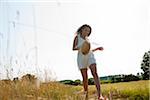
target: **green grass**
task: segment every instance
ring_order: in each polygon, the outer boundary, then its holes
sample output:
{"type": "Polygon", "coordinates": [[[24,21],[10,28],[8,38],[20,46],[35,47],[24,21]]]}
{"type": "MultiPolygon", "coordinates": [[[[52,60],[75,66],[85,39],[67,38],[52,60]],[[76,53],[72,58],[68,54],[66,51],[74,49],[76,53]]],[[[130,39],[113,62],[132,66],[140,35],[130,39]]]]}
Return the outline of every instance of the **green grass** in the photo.
{"type": "MultiPolygon", "coordinates": [[[[150,89],[149,91],[150,87],[149,89],[150,80],[146,80],[144,81],[139,81],[127,82],[113,83],[107,84],[103,84],[101,85],[102,93],[105,96],[109,97],[111,95],[112,98],[115,99],[119,98],[123,99],[136,100],[149,100],[149,93],[150,89]]],[[[96,93],[96,89],[94,85],[90,85],[92,86],[89,86],[89,94],[91,95],[96,93]]],[[[77,89],[82,88],[81,86],[78,86],[77,89]]]]}
{"type": "MultiPolygon", "coordinates": [[[[4,82],[0,81],[0,100],[41,100],[83,100],[83,96],[82,92],[79,91],[83,90],[83,87],[81,86],[72,86],[61,84],[57,82],[42,83],[38,88],[35,83],[29,82],[22,82],[20,81],[16,83],[12,82],[4,82]]],[[[119,98],[119,99],[138,100],[149,100],[149,86],[150,80],[146,80],[148,81],[143,81],[125,82],[117,83],[103,84],[101,85],[102,93],[105,96],[109,97],[111,93],[111,98],[112,96],[113,100],[119,98]]],[[[96,93],[96,89],[94,85],[90,85],[89,88],[89,97],[94,97],[96,93]]]]}
{"type": "Polygon", "coordinates": [[[148,86],[150,81],[136,81],[132,82],[126,82],[111,84],[103,85],[102,87],[105,93],[105,91],[111,91],[113,95],[114,94],[117,96],[115,97],[125,98],[132,99],[136,99],[140,98],[146,100],[148,100],[149,96],[149,86],[148,86]]]}

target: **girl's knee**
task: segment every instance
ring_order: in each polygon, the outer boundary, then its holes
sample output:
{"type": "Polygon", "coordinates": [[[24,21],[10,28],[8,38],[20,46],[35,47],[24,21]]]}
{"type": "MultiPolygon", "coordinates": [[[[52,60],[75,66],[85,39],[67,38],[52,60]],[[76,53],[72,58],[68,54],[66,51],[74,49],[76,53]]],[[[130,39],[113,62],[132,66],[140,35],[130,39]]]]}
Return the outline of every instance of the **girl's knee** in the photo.
{"type": "Polygon", "coordinates": [[[97,77],[98,75],[96,71],[92,72],[93,77],[97,77]]]}
{"type": "Polygon", "coordinates": [[[94,63],[90,65],[89,68],[92,69],[95,67],[96,67],[96,63],[94,63]]]}
{"type": "Polygon", "coordinates": [[[91,72],[93,76],[97,75],[97,73],[96,64],[91,64],[90,66],[91,72]]]}

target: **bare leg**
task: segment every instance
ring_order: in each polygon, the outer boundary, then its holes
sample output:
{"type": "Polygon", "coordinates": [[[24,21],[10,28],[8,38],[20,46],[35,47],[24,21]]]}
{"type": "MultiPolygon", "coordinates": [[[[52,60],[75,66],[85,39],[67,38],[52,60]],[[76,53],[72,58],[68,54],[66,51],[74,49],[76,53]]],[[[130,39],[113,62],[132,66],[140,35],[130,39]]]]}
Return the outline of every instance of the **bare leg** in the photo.
{"type": "Polygon", "coordinates": [[[96,64],[91,64],[89,68],[91,69],[91,72],[94,78],[94,81],[96,86],[98,97],[99,98],[103,95],[101,93],[100,82],[97,72],[96,64]]]}
{"type": "Polygon", "coordinates": [[[88,92],[88,80],[87,69],[82,69],[80,70],[82,75],[83,81],[83,85],[85,93],[86,92],[88,92]]]}

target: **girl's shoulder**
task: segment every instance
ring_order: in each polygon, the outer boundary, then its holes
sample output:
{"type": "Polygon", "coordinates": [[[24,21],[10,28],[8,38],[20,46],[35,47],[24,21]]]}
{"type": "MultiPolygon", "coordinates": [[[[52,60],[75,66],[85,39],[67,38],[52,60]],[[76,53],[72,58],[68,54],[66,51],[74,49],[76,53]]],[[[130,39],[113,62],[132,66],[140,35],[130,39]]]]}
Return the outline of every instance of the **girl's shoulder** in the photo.
{"type": "Polygon", "coordinates": [[[83,38],[79,35],[81,34],[77,34],[77,36],[76,36],[78,39],[83,38]]]}

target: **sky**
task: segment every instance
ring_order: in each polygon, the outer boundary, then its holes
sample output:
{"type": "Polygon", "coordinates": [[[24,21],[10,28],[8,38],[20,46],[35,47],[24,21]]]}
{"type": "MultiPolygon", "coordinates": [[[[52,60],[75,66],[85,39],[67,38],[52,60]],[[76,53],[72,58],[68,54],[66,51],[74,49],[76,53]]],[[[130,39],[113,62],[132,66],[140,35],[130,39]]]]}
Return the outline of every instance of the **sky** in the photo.
{"type": "MultiPolygon", "coordinates": [[[[7,78],[7,71],[10,78],[16,77],[20,77],[27,73],[31,73],[37,75],[41,79],[45,80],[49,80],[82,79],[81,74],[77,66],[77,51],[72,51],[72,46],[75,33],[80,26],[84,24],[89,24],[92,28],[92,33],[89,38],[91,42],[92,48],[101,46],[105,49],[102,51],[96,51],[94,54],[96,59],[97,65],[97,69],[99,76],[103,76],[121,74],[132,74],[136,75],[138,72],[142,72],[140,66],[144,53],[150,50],[150,45],[149,47],[150,39],[150,2],[147,0],[48,0],[43,1],[39,0],[26,0],[28,1],[20,0],[1,0],[0,3],[0,67],[0,79],[7,78]]],[[[89,69],[88,71],[89,77],[93,77],[92,76],[89,69]]]]}

